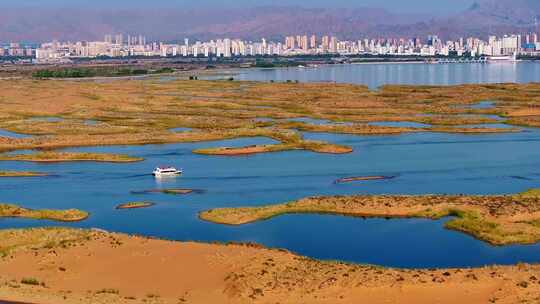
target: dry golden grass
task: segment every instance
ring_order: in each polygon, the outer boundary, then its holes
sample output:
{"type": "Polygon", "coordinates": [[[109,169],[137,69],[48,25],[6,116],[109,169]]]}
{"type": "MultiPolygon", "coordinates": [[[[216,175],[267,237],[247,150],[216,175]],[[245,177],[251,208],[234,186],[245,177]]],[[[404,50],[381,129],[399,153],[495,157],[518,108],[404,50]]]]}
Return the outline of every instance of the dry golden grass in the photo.
{"type": "MultiPolygon", "coordinates": [[[[2,96],[0,100],[0,128],[15,132],[37,136],[19,139],[0,137],[0,151],[23,149],[52,149],[76,146],[149,144],[206,141],[246,137],[264,136],[277,140],[280,144],[251,150],[256,153],[296,149],[304,149],[328,153],[347,153],[350,149],[325,143],[305,142],[298,131],[327,132],[350,134],[394,134],[425,131],[463,133],[515,132],[519,129],[473,128],[460,128],[459,125],[466,125],[496,122],[493,118],[481,115],[502,115],[511,123],[522,126],[539,126],[540,84],[467,85],[438,87],[424,86],[386,86],[377,91],[371,91],[363,86],[345,84],[311,83],[304,84],[213,81],[179,81],[161,82],[150,80],[119,80],[103,83],[89,82],[33,80],[4,80],[0,85],[2,96]],[[376,121],[406,121],[431,124],[428,128],[386,127],[367,125],[376,121]],[[308,122],[292,122],[287,119],[303,117],[328,120],[331,124],[316,124],[308,122]],[[483,100],[495,100],[495,107],[487,109],[474,109],[469,106],[483,100]],[[192,128],[191,131],[176,133],[169,130],[178,127],[192,128]],[[37,117],[61,118],[59,121],[32,119],[37,117]],[[273,121],[258,121],[257,118],[271,118],[273,121]]],[[[223,149],[205,151],[222,153],[223,149]]],[[[237,152],[247,152],[246,147],[237,152]]]]}
{"type": "Polygon", "coordinates": [[[115,154],[86,153],[63,152],[46,151],[48,152],[41,152],[30,154],[0,155],[0,161],[17,161],[40,162],[66,162],[87,161],[102,162],[125,163],[142,161],[142,158],[132,157],[127,155],[115,154]]]}
{"type": "Polygon", "coordinates": [[[68,229],[64,228],[48,227],[49,228],[23,229],[25,230],[15,229],[4,229],[0,230],[0,256],[7,256],[18,251],[27,252],[32,248],[51,248],[72,242],[87,240],[91,232],[88,230],[68,229]]]}
{"type": "Polygon", "coordinates": [[[120,210],[125,209],[135,209],[146,208],[151,207],[155,205],[155,203],[149,202],[131,202],[127,203],[121,204],[116,207],[116,209],[120,210]]]}
{"type": "Polygon", "coordinates": [[[43,173],[34,172],[20,171],[0,171],[0,177],[40,177],[47,176],[47,174],[43,173]]]}
{"type": "Polygon", "coordinates": [[[80,210],[75,209],[63,210],[36,210],[28,209],[11,204],[0,204],[0,217],[15,217],[19,218],[40,219],[52,220],[56,221],[67,222],[72,222],[81,221],[87,218],[89,215],[88,213],[80,210]]]}
{"type": "Polygon", "coordinates": [[[239,225],[266,219],[285,214],[298,213],[313,213],[336,214],[365,217],[420,217],[438,219],[449,216],[457,217],[447,222],[446,227],[464,232],[495,245],[520,244],[531,244],[540,241],[540,190],[531,190],[524,193],[510,196],[437,196],[433,195],[423,196],[354,196],[316,197],[308,198],[283,204],[258,207],[227,208],[210,210],[200,213],[201,219],[217,223],[233,225],[239,225]]]}
{"type": "Polygon", "coordinates": [[[297,255],[285,250],[270,249],[254,244],[210,244],[186,242],[175,242],[100,231],[62,228],[0,230],[0,298],[17,302],[70,304],[95,303],[172,303],[329,303],[383,303],[424,304],[432,303],[449,304],[458,302],[469,303],[538,303],[540,287],[538,276],[540,269],[539,265],[490,266],[475,268],[447,269],[402,269],[346,263],[338,261],[320,261],[297,255]]]}

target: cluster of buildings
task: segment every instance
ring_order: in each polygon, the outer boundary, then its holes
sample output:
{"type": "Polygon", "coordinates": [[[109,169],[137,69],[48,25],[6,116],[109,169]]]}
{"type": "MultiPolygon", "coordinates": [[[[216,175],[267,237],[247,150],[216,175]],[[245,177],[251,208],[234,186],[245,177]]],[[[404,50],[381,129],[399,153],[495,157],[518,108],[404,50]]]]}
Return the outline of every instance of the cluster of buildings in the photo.
{"type": "Polygon", "coordinates": [[[205,41],[196,41],[191,44],[188,38],[181,43],[147,42],[146,36],[138,35],[106,35],[103,41],[92,41],[64,42],[54,41],[42,44],[36,48],[25,48],[16,43],[12,43],[6,47],[0,47],[0,56],[25,57],[33,57],[37,63],[69,61],[76,58],[117,57],[132,57],[136,56],[151,57],[218,57],[257,56],[266,55],[289,56],[333,54],[338,55],[394,55],[441,56],[498,56],[521,55],[540,55],[540,42],[536,33],[531,33],[524,35],[506,35],[502,37],[490,36],[487,41],[476,38],[461,39],[454,41],[444,41],[434,34],[426,39],[415,38],[381,39],[340,40],[335,36],[299,35],[285,37],[284,41],[268,41],[264,38],[259,41],[248,41],[228,38],[205,41]]]}
{"type": "Polygon", "coordinates": [[[0,46],[0,57],[34,57],[35,55],[35,47],[30,46],[22,45],[19,43],[12,42],[4,46],[0,46]]]}

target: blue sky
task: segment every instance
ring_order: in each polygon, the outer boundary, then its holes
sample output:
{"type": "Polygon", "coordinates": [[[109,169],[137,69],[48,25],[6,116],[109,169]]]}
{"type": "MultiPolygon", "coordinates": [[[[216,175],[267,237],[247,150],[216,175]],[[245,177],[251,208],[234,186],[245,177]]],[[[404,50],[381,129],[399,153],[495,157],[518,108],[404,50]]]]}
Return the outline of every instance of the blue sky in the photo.
{"type": "Polygon", "coordinates": [[[71,6],[98,7],[102,8],[111,7],[146,7],[150,6],[187,7],[220,7],[231,6],[235,7],[265,5],[295,5],[315,7],[360,7],[364,6],[372,7],[385,8],[395,12],[418,13],[432,13],[441,14],[458,12],[466,8],[472,4],[475,0],[235,0],[231,1],[221,0],[154,0],[150,1],[146,0],[94,0],[90,1],[86,0],[22,0],[16,1],[0,0],[0,2],[9,1],[9,4],[5,3],[1,5],[16,6],[22,6],[26,5],[37,6],[71,6]]]}

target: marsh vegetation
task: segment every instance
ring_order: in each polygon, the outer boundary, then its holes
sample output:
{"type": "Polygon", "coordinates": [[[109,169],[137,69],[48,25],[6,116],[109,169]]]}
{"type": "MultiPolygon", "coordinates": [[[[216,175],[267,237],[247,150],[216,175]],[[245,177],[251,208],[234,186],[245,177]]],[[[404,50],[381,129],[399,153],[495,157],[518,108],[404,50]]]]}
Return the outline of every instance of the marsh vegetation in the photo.
{"type": "Polygon", "coordinates": [[[36,210],[24,208],[17,205],[11,204],[6,204],[0,203],[0,218],[4,217],[23,218],[45,220],[50,220],[64,222],[74,222],[81,221],[85,219],[89,216],[89,213],[77,209],[61,210],[50,210],[48,209],[36,210]]]}
{"type": "Polygon", "coordinates": [[[375,91],[359,85],[324,83],[267,83],[227,81],[177,80],[167,82],[118,80],[104,83],[88,82],[60,81],[51,86],[48,80],[5,80],[0,86],[3,95],[0,99],[0,129],[32,136],[23,138],[0,137],[0,152],[24,149],[52,149],[80,146],[149,144],[212,141],[245,137],[268,137],[280,143],[251,147],[211,147],[199,149],[196,153],[224,155],[247,154],[301,149],[325,153],[349,153],[351,148],[330,143],[304,140],[302,131],[364,135],[398,134],[411,132],[486,133],[519,132],[519,127],[504,128],[490,127],[489,124],[500,122],[496,117],[504,117],[510,125],[532,127],[539,125],[540,84],[463,85],[442,87],[426,86],[385,86],[375,91]],[[488,108],[470,107],[484,100],[493,100],[493,106],[488,108]],[[373,122],[408,122],[400,126],[372,125],[373,122]],[[55,121],[32,119],[37,117],[57,117],[55,121]],[[411,123],[426,125],[422,129],[410,125],[411,123]],[[172,132],[176,128],[183,128],[184,132],[172,132]],[[99,121],[99,124],[88,124],[87,121],[99,121]],[[310,123],[314,120],[329,123],[310,123]],[[485,127],[466,127],[480,124],[485,127]]]}
{"type": "Polygon", "coordinates": [[[540,241],[540,228],[537,224],[540,220],[540,190],[531,190],[520,194],[503,196],[451,196],[437,195],[415,196],[347,196],[313,197],[281,204],[256,207],[222,208],[205,211],[200,213],[201,219],[216,223],[232,225],[239,225],[266,219],[286,214],[303,213],[336,214],[359,217],[408,218],[417,217],[421,218],[440,219],[446,217],[455,217],[446,223],[447,228],[463,232],[495,245],[520,244],[531,244],[540,241]]]}

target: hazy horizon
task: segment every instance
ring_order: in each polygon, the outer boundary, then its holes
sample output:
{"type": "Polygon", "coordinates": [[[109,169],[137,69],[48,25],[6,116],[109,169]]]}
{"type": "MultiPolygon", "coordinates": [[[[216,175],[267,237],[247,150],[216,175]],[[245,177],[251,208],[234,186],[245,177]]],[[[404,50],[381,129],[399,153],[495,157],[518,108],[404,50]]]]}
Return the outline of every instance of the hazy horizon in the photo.
{"type": "Polygon", "coordinates": [[[284,35],[303,33],[326,34],[336,35],[341,39],[354,39],[366,37],[419,37],[436,34],[445,39],[467,36],[484,37],[488,35],[520,32],[531,24],[540,13],[540,5],[534,0],[440,0],[435,3],[431,0],[413,0],[406,3],[396,0],[383,1],[375,0],[335,0],[331,2],[320,0],[239,0],[231,4],[216,0],[187,1],[183,0],[156,0],[152,1],[132,0],[94,0],[90,2],[79,0],[23,0],[16,3],[4,4],[0,13],[0,41],[27,41],[40,42],[54,40],[88,40],[103,39],[103,35],[113,33],[140,34],[154,40],[171,41],[186,38],[204,40],[228,37],[251,40],[262,38],[281,40],[284,35]],[[479,4],[472,10],[467,9],[475,2],[479,4]]]}
{"type": "Polygon", "coordinates": [[[333,8],[354,8],[363,7],[380,8],[388,10],[395,13],[407,13],[436,14],[440,15],[456,13],[465,9],[473,4],[476,0],[441,0],[437,1],[427,0],[411,0],[407,1],[395,0],[389,0],[382,2],[379,0],[335,0],[330,2],[323,0],[237,0],[232,4],[228,3],[224,5],[222,1],[216,0],[200,0],[196,2],[183,0],[155,0],[151,2],[139,0],[117,0],[112,3],[108,0],[95,0],[90,3],[82,0],[23,0],[15,3],[3,4],[6,7],[16,8],[19,7],[28,7],[59,8],[63,7],[78,8],[95,8],[99,9],[114,8],[139,8],[158,7],[189,8],[203,8],[230,7],[234,8],[243,7],[270,6],[295,6],[310,7],[333,8]]]}

